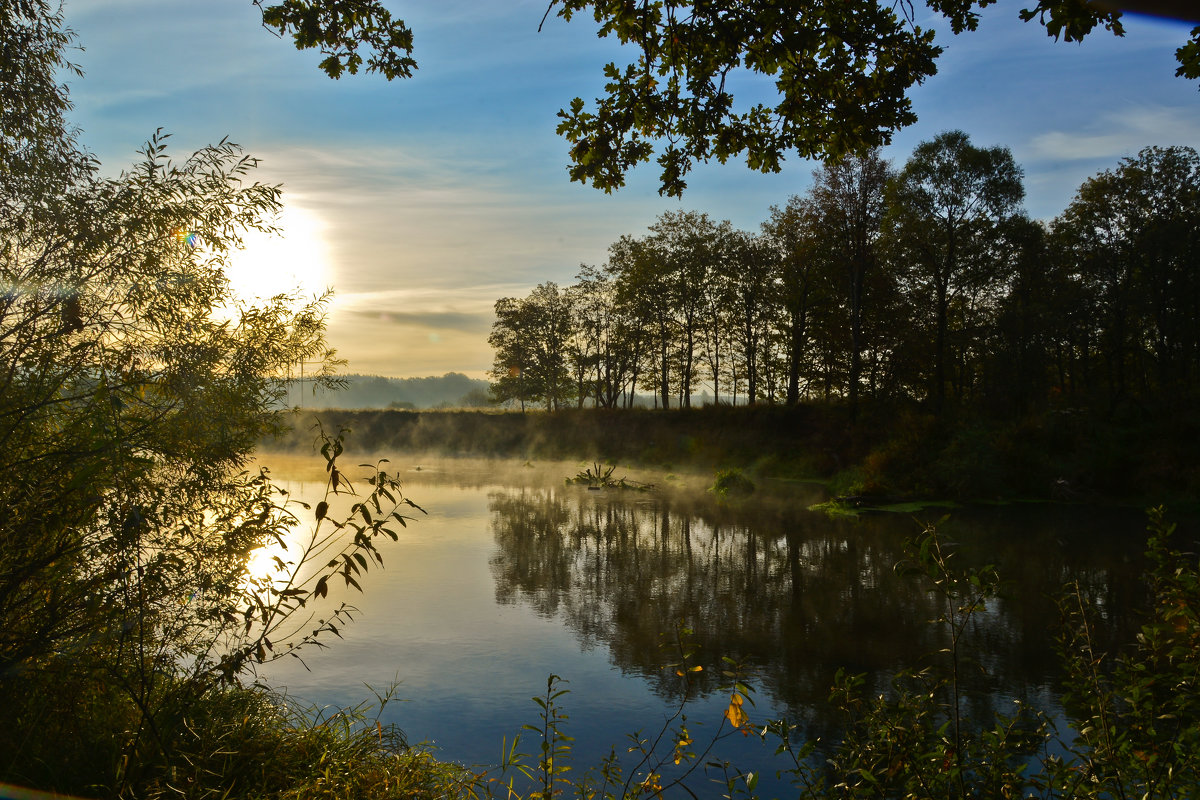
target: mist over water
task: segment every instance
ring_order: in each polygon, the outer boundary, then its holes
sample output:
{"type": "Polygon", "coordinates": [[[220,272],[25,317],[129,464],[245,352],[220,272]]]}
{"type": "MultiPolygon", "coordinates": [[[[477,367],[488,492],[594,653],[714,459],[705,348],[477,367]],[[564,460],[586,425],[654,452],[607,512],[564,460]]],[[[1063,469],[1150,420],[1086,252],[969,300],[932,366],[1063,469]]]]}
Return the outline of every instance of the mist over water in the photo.
{"type": "MultiPolygon", "coordinates": [[[[400,541],[384,549],[386,568],[367,574],[362,595],[339,588],[339,597],[359,607],[355,622],[327,649],[263,668],[264,682],[318,705],[352,705],[397,680],[400,703],[389,706],[383,720],[398,723],[412,740],[436,743],[441,757],[470,764],[497,763],[502,741],[538,719],[531,697],[543,693],[550,673],[566,678],[567,733],[576,737],[574,762],[579,773],[625,743],[631,731],[655,734],[686,694],[673,668],[680,654],[668,644],[680,624],[693,630],[695,672],[687,691],[689,725],[698,743],[718,729],[729,695],[720,691],[725,656],[742,663],[755,692],[751,718],[759,722],[785,715],[810,736],[836,740],[842,721],[826,702],[837,669],[866,673],[868,692],[886,691],[892,674],[929,663],[946,643],[945,633],[929,623],[939,612],[926,586],[896,569],[907,542],[921,532],[924,519],[901,514],[837,520],[806,510],[820,492],[797,484],[791,493],[761,491],[740,502],[723,502],[702,490],[704,479],[628,473],[660,486],[655,492],[597,491],[562,483],[579,465],[448,460],[396,464],[406,477],[406,493],[430,513],[400,531],[400,541]]],[[[1131,630],[1140,603],[1141,516],[1044,507],[960,509],[939,527],[961,566],[996,563],[1006,588],[970,628],[967,644],[979,665],[966,671],[969,713],[986,721],[994,711],[1012,713],[1014,699],[1053,712],[1057,709],[1059,671],[1054,649],[1055,598],[1065,582],[1075,581],[1105,609],[1113,641],[1131,630]]],[[[314,503],[324,492],[323,473],[267,456],[284,488],[314,503]]],[[[743,769],[777,769],[756,737],[736,735],[719,743],[718,755],[735,759],[743,769]]],[[[526,731],[524,752],[535,752],[537,744],[526,731]]]]}

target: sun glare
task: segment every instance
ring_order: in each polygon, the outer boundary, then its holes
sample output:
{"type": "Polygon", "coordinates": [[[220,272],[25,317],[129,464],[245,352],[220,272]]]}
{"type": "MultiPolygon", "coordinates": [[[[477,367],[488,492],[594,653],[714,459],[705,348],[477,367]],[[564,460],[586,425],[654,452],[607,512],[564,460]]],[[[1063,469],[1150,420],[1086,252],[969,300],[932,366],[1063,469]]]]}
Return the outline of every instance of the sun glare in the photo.
{"type": "Polygon", "coordinates": [[[266,299],[282,293],[298,293],[304,300],[323,293],[332,283],[332,273],[327,244],[323,238],[324,225],[319,216],[303,208],[288,205],[275,223],[280,233],[274,236],[251,230],[243,236],[244,248],[230,256],[227,272],[231,289],[238,298],[247,302],[266,299]]]}

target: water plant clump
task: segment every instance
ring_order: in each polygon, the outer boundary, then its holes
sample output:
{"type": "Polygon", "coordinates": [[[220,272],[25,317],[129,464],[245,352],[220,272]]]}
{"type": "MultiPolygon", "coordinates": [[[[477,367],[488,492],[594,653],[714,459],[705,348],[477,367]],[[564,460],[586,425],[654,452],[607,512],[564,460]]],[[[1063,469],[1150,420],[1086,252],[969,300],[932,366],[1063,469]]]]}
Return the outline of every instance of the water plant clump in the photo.
{"type": "Polygon", "coordinates": [[[630,489],[638,491],[648,491],[656,488],[653,483],[635,481],[623,476],[616,478],[612,477],[616,468],[615,464],[603,467],[597,462],[593,462],[592,466],[580,471],[575,476],[566,478],[566,484],[574,484],[587,485],[589,489],[630,489]]]}
{"type": "Polygon", "coordinates": [[[721,497],[742,496],[754,493],[756,486],[740,469],[734,468],[719,470],[716,474],[714,482],[709,491],[721,497]]]}

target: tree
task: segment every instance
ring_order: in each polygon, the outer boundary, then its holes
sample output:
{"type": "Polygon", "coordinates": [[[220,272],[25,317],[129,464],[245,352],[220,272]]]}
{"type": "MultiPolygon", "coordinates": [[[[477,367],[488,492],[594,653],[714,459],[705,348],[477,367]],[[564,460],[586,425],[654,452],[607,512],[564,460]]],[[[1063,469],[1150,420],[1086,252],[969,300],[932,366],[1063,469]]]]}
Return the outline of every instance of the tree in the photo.
{"type": "Polygon", "coordinates": [[[568,289],[574,315],[572,357],[575,361],[580,405],[590,395],[597,406],[616,409],[624,397],[626,404],[631,404],[645,342],[644,321],[630,313],[628,305],[621,302],[614,273],[610,270],[581,265],[576,284],[568,289]]]}
{"type": "MultiPolygon", "coordinates": [[[[564,20],[589,11],[600,26],[600,35],[614,37],[638,51],[637,61],[622,68],[611,62],[605,67],[606,91],[591,111],[578,96],[560,115],[558,130],[571,144],[571,178],[610,192],[623,185],[626,171],[652,157],[659,142],[666,145],[657,160],[661,167],[660,193],[678,197],[686,187],[686,176],[693,164],[744,156],[750,169],[776,173],[786,153],[794,150],[802,158],[836,159],[890,143],[893,132],[916,122],[907,93],[935,73],[941,49],[931,32],[916,26],[914,5],[881,0],[797,0],[793,2],[665,0],[657,3],[600,3],[593,0],[551,0],[564,20]],[[776,94],[773,102],[736,107],[732,87],[747,73],[772,80],[776,94]]],[[[1038,19],[1053,37],[1077,42],[1099,25],[1122,36],[1121,11],[1075,0],[1042,0],[1020,14],[1024,20],[1038,19]]],[[[953,33],[977,29],[979,9],[991,4],[991,0],[926,0],[924,5],[947,20],[953,33]]],[[[1180,76],[1200,79],[1200,30],[1198,26],[1178,53],[1180,76]]],[[[1194,9],[1185,9],[1188,18],[1200,20],[1194,9]]]]}
{"type": "Polygon", "coordinates": [[[646,362],[647,369],[641,384],[634,378],[634,388],[647,388],[653,392],[664,408],[670,408],[671,384],[670,360],[676,325],[671,292],[673,288],[667,263],[649,239],[637,239],[626,235],[609,247],[609,269],[616,277],[617,302],[623,308],[629,309],[631,316],[640,321],[638,343],[645,341],[648,352],[646,362]]]}
{"type": "Polygon", "coordinates": [[[666,277],[667,294],[657,300],[668,304],[668,313],[674,317],[674,328],[677,334],[674,370],[677,377],[679,405],[690,408],[700,337],[705,325],[706,289],[713,279],[719,258],[719,244],[722,234],[721,228],[704,213],[679,211],[663,213],[650,228],[649,245],[666,277]]]}
{"type": "Polygon", "coordinates": [[[991,294],[1003,287],[1002,260],[994,251],[1002,231],[1002,223],[1015,214],[1024,195],[1021,172],[1007,147],[975,148],[963,131],[949,131],[919,145],[889,189],[886,224],[892,256],[905,272],[913,309],[928,309],[932,317],[933,340],[931,350],[933,366],[928,395],[935,408],[941,410],[945,396],[952,303],[958,316],[956,330],[964,329],[976,302],[989,303],[991,294]]]}
{"type": "Polygon", "coordinates": [[[702,287],[701,330],[702,338],[700,360],[706,362],[713,391],[712,402],[718,405],[721,401],[721,387],[728,365],[728,350],[732,345],[732,288],[729,276],[736,269],[734,265],[739,257],[736,243],[740,232],[734,231],[730,222],[726,220],[717,225],[710,252],[711,260],[707,278],[702,287]]]}
{"type": "Polygon", "coordinates": [[[1111,404],[1134,395],[1153,394],[1185,401],[1194,391],[1200,371],[1200,286],[1195,267],[1200,254],[1200,155],[1188,147],[1149,148],[1086,181],[1064,213],[1053,223],[1053,239],[1061,259],[1082,293],[1086,305],[1085,318],[1099,348],[1111,404]]]}
{"type": "Polygon", "coordinates": [[[800,384],[810,337],[810,327],[815,309],[824,301],[827,294],[819,254],[821,243],[816,222],[817,216],[810,198],[793,196],[784,208],[772,207],[770,217],[762,226],[764,236],[775,250],[779,273],[777,288],[786,319],[782,326],[785,333],[788,368],[786,402],[790,405],[798,404],[800,397],[800,384]]]}
{"type": "MultiPolygon", "coordinates": [[[[298,360],[321,362],[317,377],[328,379],[335,364],[323,338],[322,299],[296,307],[284,296],[261,308],[230,307],[223,267],[241,229],[265,227],[279,207],[279,189],[245,181],[255,162],[228,141],[203,149],[178,166],[167,159],[165,136],[152,137],[137,168],[114,179],[98,178],[91,158],[77,147],[64,122],[68,96],[53,78],[71,37],[43,2],[0,8],[5,50],[19,47],[32,55],[18,64],[4,58],[5,92],[14,85],[32,93],[0,118],[0,168],[5,191],[0,219],[0,353],[0,436],[6,473],[0,583],[0,664],[9,669],[45,655],[98,619],[81,607],[113,591],[112,575],[96,568],[128,555],[123,546],[167,486],[191,503],[242,491],[236,475],[259,437],[279,427],[287,366],[298,360]],[[40,594],[48,584],[61,587],[50,596],[40,594]]],[[[155,521],[168,528],[180,521],[166,516],[155,521]]]]}
{"type": "Polygon", "coordinates": [[[771,318],[776,307],[773,302],[773,291],[778,268],[778,255],[763,238],[738,230],[729,239],[729,255],[722,267],[731,319],[730,332],[731,344],[737,346],[746,382],[748,403],[754,403],[759,395],[760,357],[769,338],[771,318]]]}
{"type": "Polygon", "coordinates": [[[995,323],[997,345],[990,354],[988,397],[993,411],[1012,415],[1025,412],[1046,398],[1050,383],[1050,358],[1055,339],[1061,337],[1067,321],[1077,309],[1071,301],[1065,273],[1060,260],[1051,258],[1047,246],[1046,228],[1042,223],[1019,217],[1014,219],[1006,238],[1013,244],[1014,264],[1007,293],[999,305],[995,323]]]}
{"type": "Polygon", "coordinates": [[[593,266],[581,265],[580,273],[576,275],[577,283],[566,288],[573,319],[570,328],[570,340],[568,344],[568,359],[575,383],[576,402],[580,408],[590,397],[596,405],[600,405],[602,364],[606,337],[611,319],[605,278],[593,266]]]}
{"type": "Polygon", "coordinates": [[[418,65],[411,55],[413,47],[413,33],[402,20],[395,19],[379,0],[285,0],[281,3],[264,6],[264,0],[251,0],[262,12],[263,26],[282,37],[290,34],[297,49],[317,49],[325,56],[318,67],[335,80],[345,73],[356,74],[365,63],[367,73],[380,73],[388,80],[411,77],[418,65]],[[359,51],[364,46],[368,51],[366,62],[359,51]]]}
{"type": "Polygon", "coordinates": [[[253,163],[227,142],[201,151],[178,167],[167,161],[161,137],[150,141],[139,169],[114,180],[90,179],[59,199],[42,223],[1,228],[3,284],[10,288],[0,303],[0,344],[4,365],[0,380],[5,467],[23,479],[4,485],[11,556],[25,565],[5,570],[0,615],[7,620],[0,662],[25,659],[58,645],[57,625],[94,624],[91,614],[72,619],[75,609],[69,601],[53,612],[27,600],[47,579],[32,566],[29,553],[68,572],[98,558],[95,549],[113,546],[116,533],[99,519],[108,516],[124,521],[148,514],[164,484],[193,501],[238,490],[230,470],[240,470],[259,438],[282,425],[283,376],[296,360],[322,363],[318,376],[328,377],[334,363],[323,343],[323,300],[294,309],[284,297],[263,308],[228,308],[222,265],[233,229],[262,225],[263,215],[278,207],[278,189],[260,184],[238,185],[253,163]],[[46,502],[62,507],[70,524],[44,518],[46,502]],[[203,255],[180,238],[181,230],[208,243],[203,255]],[[85,500],[78,493],[109,484],[120,488],[85,500]],[[15,622],[18,607],[37,633],[15,622]]]}
{"type": "MultiPolygon", "coordinates": [[[[638,49],[637,61],[624,67],[605,65],[606,93],[590,112],[578,96],[560,114],[558,132],[570,142],[571,178],[610,192],[623,186],[627,170],[650,159],[662,141],[660,193],[679,197],[686,187],[685,178],[693,164],[744,156],[750,169],[777,173],[786,153],[832,161],[891,143],[892,133],[917,121],[907,92],[935,74],[942,48],[931,31],[917,27],[914,3],[885,0],[709,0],[667,0],[651,3],[550,0],[547,10],[567,21],[586,12],[599,24],[599,34],[638,49]],[[778,101],[736,108],[732,87],[746,72],[772,81],[778,101]]],[[[298,49],[318,49],[325,57],[318,66],[334,79],[363,67],[388,79],[411,77],[418,66],[413,58],[413,32],[378,0],[287,0],[271,5],[255,0],[266,28],[291,39],[298,49]]],[[[1187,0],[1131,0],[1098,2],[1041,0],[1018,13],[1024,21],[1037,20],[1053,38],[1079,42],[1098,26],[1123,36],[1122,10],[1167,15],[1200,22],[1200,15],[1187,0]]],[[[923,6],[946,19],[953,34],[977,30],[979,11],[995,0],[925,0],[923,6]]],[[[1200,29],[1176,52],[1179,76],[1200,79],[1200,29]]]]}
{"type": "Polygon", "coordinates": [[[865,348],[864,320],[870,300],[866,292],[880,261],[878,246],[885,206],[884,190],[892,175],[890,167],[875,150],[863,155],[846,157],[826,165],[815,173],[811,195],[823,244],[833,264],[832,269],[848,314],[850,333],[850,358],[847,395],[853,411],[857,404],[862,380],[862,355],[865,348]]]}
{"type": "Polygon", "coordinates": [[[494,307],[496,318],[488,342],[496,351],[493,368],[488,372],[492,379],[490,387],[492,399],[499,403],[517,401],[524,413],[526,402],[534,400],[533,384],[529,377],[529,372],[532,362],[532,354],[526,320],[520,299],[507,297],[498,300],[494,307]]]}
{"type": "MultiPolygon", "coordinates": [[[[203,698],[241,680],[246,671],[336,628],[344,612],[336,610],[314,625],[295,611],[322,598],[329,578],[340,572],[350,584],[369,558],[378,558],[373,537],[387,532],[386,517],[349,525],[358,535],[324,543],[337,562],[300,577],[283,562],[267,576],[247,573],[249,555],[268,542],[281,542],[298,520],[264,472],[247,470],[256,443],[285,426],[289,367],[302,360],[329,386],[338,362],[324,341],[324,298],[278,297],[253,307],[232,299],[224,268],[243,231],[268,229],[280,205],[280,189],[251,180],[255,161],[225,139],[176,163],[167,154],[167,135],[155,133],[133,170],[104,179],[65,121],[70,100],[56,78],[73,37],[44,0],[0,4],[0,444],[0,753],[0,780],[20,779],[72,791],[141,797],[150,783],[172,793],[189,779],[154,775],[155,764],[188,765],[171,760],[203,698]],[[63,786],[81,761],[98,765],[88,786],[63,786]]],[[[335,491],[340,439],[326,461],[335,491]]],[[[377,472],[376,490],[396,490],[396,482],[377,472]]],[[[310,563],[308,549],[291,566],[310,563]]],[[[326,515],[318,506],[315,534],[326,515]]]]}
{"type": "MultiPolygon", "coordinates": [[[[677,402],[680,407],[690,406],[692,383],[696,374],[696,358],[703,310],[704,292],[711,260],[708,248],[711,242],[707,240],[711,224],[707,216],[694,212],[664,212],[650,227],[651,234],[647,239],[649,251],[657,263],[656,268],[661,274],[665,292],[655,298],[655,302],[662,304],[674,337],[665,346],[665,352],[671,354],[665,363],[677,387],[677,402]]],[[[668,405],[664,395],[664,409],[668,405]]]]}
{"type": "MultiPolygon", "coordinates": [[[[633,288],[628,270],[630,264],[621,259],[633,253],[622,246],[624,239],[610,248],[610,257],[603,270],[602,278],[605,289],[608,319],[603,350],[602,397],[609,401],[606,407],[615,407],[622,402],[628,409],[633,407],[646,363],[653,345],[650,320],[641,313],[645,299],[633,288]]],[[[582,272],[580,277],[598,284],[601,278],[582,272]]]]}
{"type": "Polygon", "coordinates": [[[491,375],[493,395],[499,400],[519,400],[523,411],[525,402],[537,399],[544,401],[547,412],[555,410],[573,396],[574,388],[568,368],[567,351],[572,329],[572,314],[569,296],[551,281],[538,286],[524,299],[502,298],[495,305],[497,318],[488,342],[496,349],[491,375]]]}

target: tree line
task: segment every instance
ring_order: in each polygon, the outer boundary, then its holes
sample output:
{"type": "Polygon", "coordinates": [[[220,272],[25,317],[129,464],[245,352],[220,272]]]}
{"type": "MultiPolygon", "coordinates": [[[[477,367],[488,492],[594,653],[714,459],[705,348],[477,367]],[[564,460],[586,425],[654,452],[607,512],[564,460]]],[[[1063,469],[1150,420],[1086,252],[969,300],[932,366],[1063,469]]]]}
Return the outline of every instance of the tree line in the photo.
{"type": "Polygon", "coordinates": [[[695,211],[665,212],[640,236],[625,235],[610,246],[605,265],[582,266],[573,285],[540,284],[528,296],[500,298],[489,342],[496,349],[490,377],[493,400],[521,405],[630,407],[639,392],[650,393],[659,408],[688,407],[703,389],[718,403],[798,403],[804,401],[919,401],[938,414],[964,408],[1007,417],[1045,408],[1089,406],[1110,410],[1194,402],[1200,368],[1200,155],[1191,147],[1150,147],[1085,181],[1063,213],[1049,222],[1030,219],[1023,209],[1023,172],[1006,147],[977,147],[960,131],[949,131],[919,145],[899,170],[874,150],[828,163],[815,172],[812,188],[772,211],[756,233],[695,211]]]}

